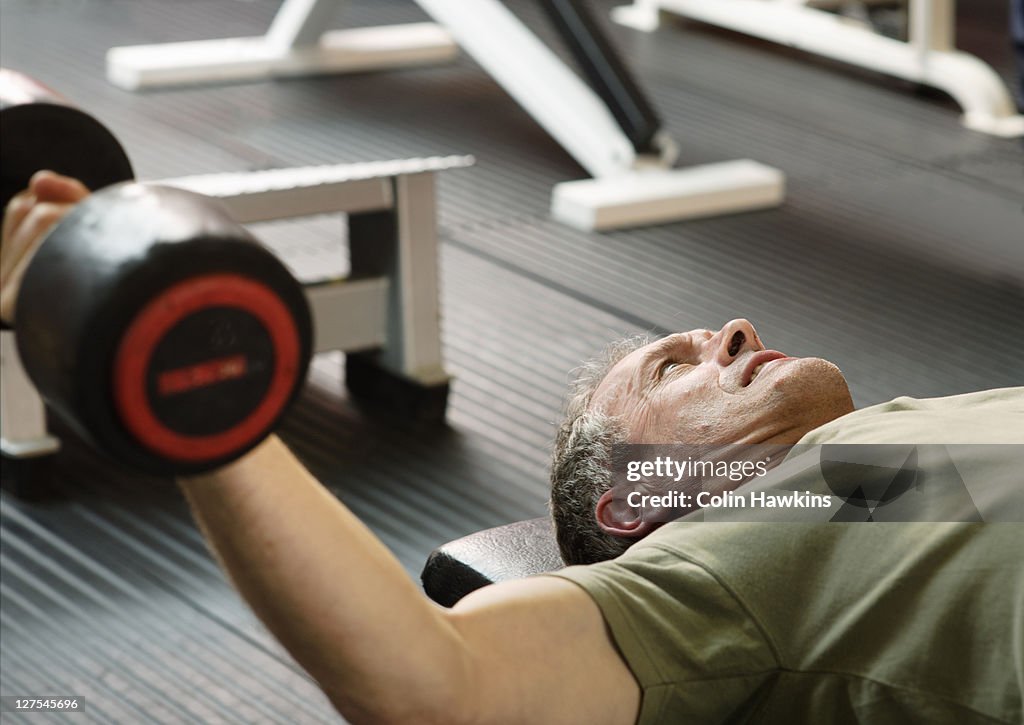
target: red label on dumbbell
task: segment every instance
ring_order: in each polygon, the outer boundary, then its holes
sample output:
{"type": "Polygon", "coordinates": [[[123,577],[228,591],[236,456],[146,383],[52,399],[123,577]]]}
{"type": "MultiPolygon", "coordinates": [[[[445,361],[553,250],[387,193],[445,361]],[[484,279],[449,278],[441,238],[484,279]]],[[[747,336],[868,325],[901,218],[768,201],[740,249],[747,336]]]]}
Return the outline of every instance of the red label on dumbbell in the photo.
{"type": "Polygon", "coordinates": [[[164,372],[157,374],[157,390],[159,395],[167,396],[192,390],[225,381],[239,378],[244,376],[248,368],[246,359],[244,355],[234,355],[164,372]]]}
{"type": "Polygon", "coordinates": [[[287,307],[269,287],[238,274],[213,274],[182,281],[154,297],[132,321],[121,340],[114,365],[114,397],[120,417],[128,432],[145,447],[169,459],[190,462],[212,461],[246,448],[253,440],[261,438],[287,402],[296,382],[300,357],[298,331],[287,307]]]}

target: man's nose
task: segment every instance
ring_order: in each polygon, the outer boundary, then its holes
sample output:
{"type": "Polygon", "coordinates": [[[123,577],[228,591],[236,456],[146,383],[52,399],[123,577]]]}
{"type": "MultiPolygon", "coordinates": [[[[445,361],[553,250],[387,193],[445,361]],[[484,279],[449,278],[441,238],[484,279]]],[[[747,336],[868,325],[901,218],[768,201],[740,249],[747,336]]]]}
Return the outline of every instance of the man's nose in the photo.
{"type": "Polygon", "coordinates": [[[709,351],[720,365],[727,366],[733,362],[743,352],[763,350],[764,348],[752,324],[747,319],[733,319],[724,325],[718,333],[708,340],[709,351]]]}

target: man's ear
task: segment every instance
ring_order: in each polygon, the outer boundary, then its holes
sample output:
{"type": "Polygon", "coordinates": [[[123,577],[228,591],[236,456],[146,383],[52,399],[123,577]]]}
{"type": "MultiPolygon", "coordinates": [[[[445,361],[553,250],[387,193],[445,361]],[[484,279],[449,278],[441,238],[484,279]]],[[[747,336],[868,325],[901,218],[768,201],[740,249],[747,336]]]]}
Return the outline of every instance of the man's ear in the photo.
{"type": "Polygon", "coordinates": [[[602,531],[610,535],[625,538],[641,538],[647,535],[660,526],[662,522],[643,521],[643,509],[629,506],[625,499],[616,498],[613,490],[609,489],[602,494],[595,508],[595,515],[597,523],[602,531]]]}

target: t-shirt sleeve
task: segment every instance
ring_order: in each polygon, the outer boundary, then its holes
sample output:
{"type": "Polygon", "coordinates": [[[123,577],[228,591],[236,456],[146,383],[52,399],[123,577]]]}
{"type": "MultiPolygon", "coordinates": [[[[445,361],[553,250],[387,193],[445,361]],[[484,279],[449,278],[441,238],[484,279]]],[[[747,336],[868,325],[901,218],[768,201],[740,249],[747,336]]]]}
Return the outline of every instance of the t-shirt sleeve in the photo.
{"type": "Polygon", "coordinates": [[[588,566],[573,566],[550,575],[575,582],[593,598],[601,610],[616,645],[643,690],[639,723],[692,722],[717,722],[756,707],[757,701],[778,668],[768,640],[742,604],[708,569],[676,552],[642,541],[616,560],[588,566]]]}

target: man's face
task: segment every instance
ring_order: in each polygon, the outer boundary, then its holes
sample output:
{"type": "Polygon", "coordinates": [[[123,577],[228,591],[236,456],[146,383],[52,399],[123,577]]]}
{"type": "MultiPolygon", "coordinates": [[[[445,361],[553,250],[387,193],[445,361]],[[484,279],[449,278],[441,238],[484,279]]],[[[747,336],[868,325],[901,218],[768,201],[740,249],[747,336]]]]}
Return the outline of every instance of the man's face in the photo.
{"type": "Polygon", "coordinates": [[[698,330],[671,335],[638,349],[616,364],[596,389],[589,408],[622,419],[630,443],[686,443],[706,445],[741,443],[794,443],[807,432],[854,409],[845,380],[836,365],[818,358],[793,358],[764,347],[752,325],[745,319],[730,321],[717,332],[698,330]]]}

